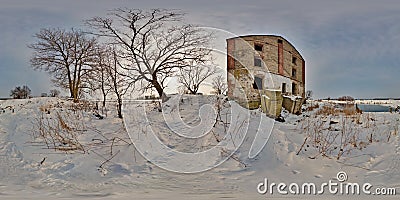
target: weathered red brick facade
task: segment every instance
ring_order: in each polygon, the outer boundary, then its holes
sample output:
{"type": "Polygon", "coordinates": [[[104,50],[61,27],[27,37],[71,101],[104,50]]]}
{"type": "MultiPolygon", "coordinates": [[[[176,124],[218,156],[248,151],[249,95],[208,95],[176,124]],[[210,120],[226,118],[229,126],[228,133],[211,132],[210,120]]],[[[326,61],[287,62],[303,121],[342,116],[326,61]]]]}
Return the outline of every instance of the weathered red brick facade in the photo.
{"type": "Polygon", "coordinates": [[[291,43],[281,36],[271,35],[250,35],[246,36],[241,36],[227,39],[227,53],[228,89],[228,97],[255,104],[260,101],[260,91],[267,89],[272,90],[281,90],[283,95],[287,95],[305,97],[305,61],[300,54],[291,43]]]}

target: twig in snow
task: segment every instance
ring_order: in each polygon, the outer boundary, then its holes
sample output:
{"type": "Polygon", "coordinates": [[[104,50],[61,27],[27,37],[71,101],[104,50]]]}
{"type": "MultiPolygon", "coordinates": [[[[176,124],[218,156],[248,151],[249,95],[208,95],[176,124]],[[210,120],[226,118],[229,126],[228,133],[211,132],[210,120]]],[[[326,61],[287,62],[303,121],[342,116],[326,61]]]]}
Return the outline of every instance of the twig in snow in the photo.
{"type": "Polygon", "coordinates": [[[116,155],[120,153],[120,150],[118,150],[118,152],[103,162],[103,163],[98,167],[103,168],[103,164],[104,165],[112,160],[116,155]]]}
{"type": "Polygon", "coordinates": [[[42,161],[41,160],[40,165],[44,165],[43,164],[45,161],[47,157],[44,157],[42,161]]]}
{"type": "Polygon", "coordinates": [[[303,143],[300,148],[296,154],[297,155],[299,155],[301,151],[304,147],[308,139],[308,137],[306,137],[303,143]]]}
{"type": "MultiPolygon", "coordinates": [[[[247,167],[247,165],[239,159],[239,158],[232,154],[230,157],[231,158],[236,161],[244,167],[247,167]]],[[[224,149],[223,149],[221,150],[223,154],[228,155],[230,154],[224,149]]]]}

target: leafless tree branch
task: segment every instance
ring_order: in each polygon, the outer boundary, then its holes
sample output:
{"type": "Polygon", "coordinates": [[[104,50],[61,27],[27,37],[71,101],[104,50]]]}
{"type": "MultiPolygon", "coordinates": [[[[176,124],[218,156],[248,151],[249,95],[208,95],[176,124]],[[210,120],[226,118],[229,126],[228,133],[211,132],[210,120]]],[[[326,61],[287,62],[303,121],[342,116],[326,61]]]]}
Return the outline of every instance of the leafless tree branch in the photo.
{"type": "Polygon", "coordinates": [[[111,43],[121,52],[120,56],[123,57],[126,64],[120,67],[127,71],[131,82],[138,83],[142,86],[141,90],[147,90],[153,87],[158,93],[165,101],[166,97],[164,91],[167,77],[171,77],[181,69],[187,67],[191,62],[204,63],[209,59],[210,49],[204,47],[210,44],[212,33],[206,32],[191,24],[184,24],[182,20],[184,13],[174,10],[155,9],[147,11],[133,9],[122,8],[113,10],[107,17],[94,17],[85,23],[95,30],[93,34],[105,37],[111,39],[111,43]]]}

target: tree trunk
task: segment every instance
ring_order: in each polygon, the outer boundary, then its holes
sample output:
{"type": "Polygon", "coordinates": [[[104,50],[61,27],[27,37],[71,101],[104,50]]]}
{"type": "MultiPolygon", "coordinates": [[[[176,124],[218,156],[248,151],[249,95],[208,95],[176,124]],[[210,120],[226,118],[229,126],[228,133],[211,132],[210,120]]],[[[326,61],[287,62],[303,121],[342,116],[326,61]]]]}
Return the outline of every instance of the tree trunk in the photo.
{"type": "Polygon", "coordinates": [[[118,113],[118,117],[122,119],[123,118],[122,111],[122,101],[121,97],[118,96],[118,109],[117,107],[118,113]]]}
{"type": "Polygon", "coordinates": [[[158,82],[155,76],[153,74],[153,77],[152,84],[158,93],[159,97],[161,98],[162,102],[164,102],[168,100],[168,98],[164,92],[162,87],[161,86],[158,82]]]}
{"type": "Polygon", "coordinates": [[[79,93],[78,95],[78,90],[79,89],[75,88],[73,90],[73,100],[75,103],[79,102],[79,96],[78,98],[79,93]]]}
{"type": "Polygon", "coordinates": [[[75,89],[72,83],[69,84],[70,86],[69,85],[70,89],[69,87],[70,93],[70,97],[72,98],[74,102],[77,102],[77,93],[76,95],[75,89]]]}
{"type": "Polygon", "coordinates": [[[107,94],[104,88],[104,83],[102,83],[101,90],[103,95],[103,99],[102,103],[103,109],[105,107],[106,103],[107,94]]]}
{"type": "Polygon", "coordinates": [[[70,89],[70,98],[73,98],[74,100],[74,95],[71,83],[70,86],[71,84],[70,89]]]}
{"type": "MultiPolygon", "coordinates": [[[[103,108],[104,108],[106,103],[107,93],[105,89],[105,79],[104,81],[105,77],[104,79],[105,74],[104,76],[105,71],[103,67],[101,70],[101,89],[103,96],[103,108]]],[[[101,62],[101,60],[99,61],[101,62]]],[[[99,64],[101,65],[101,63],[99,64]]]]}
{"type": "Polygon", "coordinates": [[[103,99],[102,106],[105,107],[106,105],[106,96],[108,95],[104,94],[103,95],[103,99]]]}
{"type": "Polygon", "coordinates": [[[190,93],[194,95],[197,93],[195,90],[193,90],[189,89],[190,93]]]}

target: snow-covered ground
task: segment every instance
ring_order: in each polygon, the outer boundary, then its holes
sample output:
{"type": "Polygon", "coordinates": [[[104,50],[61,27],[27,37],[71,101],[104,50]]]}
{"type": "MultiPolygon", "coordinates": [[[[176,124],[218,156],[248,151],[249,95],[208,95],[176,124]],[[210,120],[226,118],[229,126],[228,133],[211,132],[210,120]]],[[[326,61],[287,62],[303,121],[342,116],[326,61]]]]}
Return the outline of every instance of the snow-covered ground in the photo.
{"type": "MultiPolygon", "coordinates": [[[[377,187],[394,187],[400,193],[400,140],[398,130],[399,113],[363,113],[359,117],[349,118],[352,130],[357,130],[357,147],[337,160],[335,149],[323,156],[314,145],[315,143],[304,142],[306,135],[306,128],[322,119],[322,125],[341,132],[343,115],[322,117],[316,114],[327,102],[313,102],[309,105],[320,104],[318,108],[305,112],[299,116],[285,113],[286,122],[275,122],[267,144],[263,145],[269,135],[268,128],[271,120],[257,110],[248,111],[239,107],[233,102],[226,102],[221,112],[223,122],[218,122],[214,127],[209,124],[215,120],[215,113],[210,108],[215,105],[216,97],[210,96],[184,96],[177,107],[168,103],[176,97],[164,104],[163,112],[159,112],[157,102],[130,102],[130,115],[125,117],[129,133],[125,129],[122,120],[117,118],[112,104],[108,105],[106,112],[98,111],[105,119],[99,119],[89,107],[94,105],[82,105],[78,107],[69,101],[55,98],[35,98],[27,100],[12,100],[0,101],[0,199],[52,199],[56,198],[77,199],[263,199],[271,197],[278,199],[282,198],[309,199],[333,199],[339,196],[328,195],[306,196],[288,196],[276,194],[258,194],[256,186],[266,178],[272,182],[288,184],[310,182],[317,184],[335,180],[338,172],[343,171],[347,173],[349,182],[361,184],[367,182],[377,187]],[[49,135],[47,146],[38,134],[51,131],[47,127],[56,127],[61,118],[65,124],[66,134],[75,133],[70,137],[77,140],[55,143],[49,135]],[[170,162],[178,152],[197,153],[212,149],[217,145],[220,154],[199,158],[191,163],[183,163],[170,162]],[[175,151],[163,152],[153,146],[146,146],[148,152],[136,151],[132,141],[137,145],[146,143],[145,137],[149,133],[148,125],[163,144],[175,151]],[[212,169],[197,173],[185,173],[173,172],[163,169],[195,169],[196,165],[208,163],[212,169]],[[231,132],[225,130],[224,125],[228,128],[238,121],[248,128],[245,135],[241,134],[240,127],[231,132]],[[249,158],[249,151],[256,146],[263,147],[261,152],[253,158],[249,158]],[[239,135],[232,140],[239,143],[231,144],[229,140],[223,140],[233,132],[239,135]],[[244,116],[249,115],[242,122],[231,116],[244,116]],[[183,138],[175,133],[193,137],[192,139],[183,138]],[[262,137],[255,136],[260,129],[265,131],[258,132],[262,137]],[[158,157],[150,155],[155,152],[159,153],[158,157]],[[226,142],[221,147],[218,141],[226,142]],[[222,162],[228,154],[227,160],[222,162]],[[368,138],[373,133],[372,139],[368,138]],[[150,158],[150,162],[144,158],[150,158]]],[[[338,198],[349,198],[378,199],[384,197],[371,195],[342,195],[338,198]]],[[[399,199],[395,196],[386,196],[385,199],[399,199]]]]}

